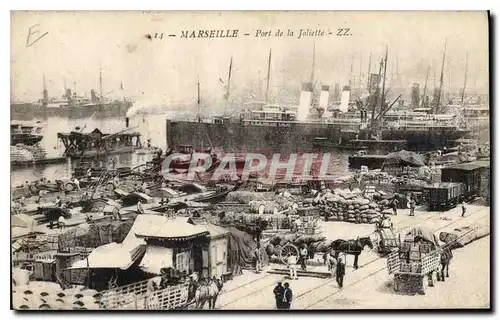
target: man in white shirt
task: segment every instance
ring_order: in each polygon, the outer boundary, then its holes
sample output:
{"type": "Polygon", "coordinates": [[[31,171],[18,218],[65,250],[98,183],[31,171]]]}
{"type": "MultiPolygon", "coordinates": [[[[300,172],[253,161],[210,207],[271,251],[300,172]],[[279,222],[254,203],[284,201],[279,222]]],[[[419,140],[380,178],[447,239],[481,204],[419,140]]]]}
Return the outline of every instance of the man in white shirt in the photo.
{"type": "Polygon", "coordinates": [[[79,191],[81,190],[80,186],[79,181],[76,177],[75,175],[73,182],[79,191]]]}
{"type": "Polygon", "coordinates": [[[297,272],[297,257],[294,255],[290,255],[287,260],[287,264],[290,271],[290,278],[293,279],[298,279],[297,272]]]}
{"type": "Polygon", "coordinates": [[[306,270],[306,263],[307,259],[309,252],[308,254],[307,246],[304,244],[302,248],[301,250],[300,248],[300,260],[301,268],[302,270],[306,270]]]}
{"type": "Polygon", "coordinates": [[[462,217],[464,217],[467,209],[466,202],[464,201],[462,201],[462,217]]]}

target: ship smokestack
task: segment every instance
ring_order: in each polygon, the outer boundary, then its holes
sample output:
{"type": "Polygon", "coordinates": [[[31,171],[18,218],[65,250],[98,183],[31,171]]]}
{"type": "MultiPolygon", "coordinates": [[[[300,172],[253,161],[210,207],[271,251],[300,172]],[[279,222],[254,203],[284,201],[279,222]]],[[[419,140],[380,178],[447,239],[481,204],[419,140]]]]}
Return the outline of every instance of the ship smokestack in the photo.
{"type": "Polygon", "coordinates": [[[335,83],[334,92],[334,101],[336,102],[340,101],[340,88],[339,83],[335,83]]]}
{"type": "Polygon", "coordinates": [[[313,89],[312,87],[312,83],[308,82],[302,84],[302,88],[300,96],[299,105],[298,109],[297,120],[301,121],[306,120],[307,117],[309,113],[309,111],[311,107],[312,97],[312,93],[313,89]]]}
{"type": "Polygon", "coordinates": [[[125,119],[126,125],[125,123],[127,129],[128,127],[129,129],[129,119],[127,116],[125,119]]]}
{"type": "Polygon", "coordinates": [[[329,91],[330,87],[325,85],[324,84],[321,88],[320,98],[319,103],[319,107],[320,107],[326,110],[328,108],[329,98],[329,91]]]}
{"type": "Polygon", "coordinates": [[[48,91],[49,90],[45,89],[43,91],[43,105],[46,106],[48,105],[49,98],[48,91]]]}
{"type": "Polygon", "coordinates": [[[412,108],[418,108],[420,104],[420,84],[418,83],[413,83],[412,87],[411,104],[412,108]]]}
{"type": "Polygon", "coordinates": [[[44,73],[43,76],[43,92],[42,105],[47,107],[49,99],[48,92],[46,85],[46,81],[44,73]]]}
{"type": "Polygon", "coordinates": [[[98,103],[100,99],[98,98],[95,90],[93,89],[91,89],[91,102],[94,103],[98,103]]]}
{"type": "Polygon", "coordinates": [[[66,98],[69,100],[73,99],[72,98],[72,94],[71,89],[66,89],[66,98]]]}
{"type": "Polygon", "coordinates": [[[339,108],[342,112],[347,112],[348,110],[350,99],[350,90],[351,92],[350,86],[344,86],[342,92],[341,96],[341,100],[339,108]]]}

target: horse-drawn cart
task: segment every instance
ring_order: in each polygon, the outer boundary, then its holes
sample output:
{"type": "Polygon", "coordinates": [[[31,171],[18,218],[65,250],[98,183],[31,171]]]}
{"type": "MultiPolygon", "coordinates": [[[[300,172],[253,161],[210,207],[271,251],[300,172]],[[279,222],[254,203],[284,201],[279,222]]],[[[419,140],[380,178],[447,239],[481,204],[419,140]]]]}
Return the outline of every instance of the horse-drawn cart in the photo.
{"type": "Polygon", "coordinates": [[[378,241],[377,248],[379,253],[383,254],[387,254],[391,252],[395,249],[398,249],[400,245],[399,240],[393,232],[392,228],[388,227],[381,226],[377,226],[375,233],[378,237],[378,241]]]}
{"type": "Polygon", "coordinates": [[[405,238],[404,242],[402,242],[399,248],[393,250],[387,257],[387,263],[389,274],[394,274],[394,291],[399,292],[414,293],[425,294],[424,282],[426,275],[428,279],[428,285],[432,287],[434,285],[433,280],[433,274],[439,272],[440,262],[440,251],[437,245],[437,241],[433,234],[419,228],[414,228],[405,238]]]}

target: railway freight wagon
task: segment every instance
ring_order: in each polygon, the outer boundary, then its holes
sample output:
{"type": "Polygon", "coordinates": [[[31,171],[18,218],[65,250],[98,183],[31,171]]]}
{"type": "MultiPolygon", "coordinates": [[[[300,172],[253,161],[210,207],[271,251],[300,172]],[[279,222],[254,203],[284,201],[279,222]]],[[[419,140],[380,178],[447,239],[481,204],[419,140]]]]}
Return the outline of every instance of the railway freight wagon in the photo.
{"type": "Polygon", "coordinates": [[[459,202],[461,198],[464,194],[465,187],[463,183],[451,182],[442,182],[438,183],[435,183],[429,186],[425,187],[423,193],[426,200],[431,211],[444,211],[452,208],[456,206],[459,202]]]}
{"type": "Polygon", "coordinates": [[[489,176],[490,168],[490,162],[482,160],[483,161],[475,161],[467,163],[464,163],[441,169],[441,178],[442,182],[456,182],[465,184],[464,193],[464,197],[467,199],[471,199],[477,196],[485,195],[481,191],[484,187],[485,179],[481,177],[489,176]],[[481,187],[483,182],[483,188],[481,187]]]}

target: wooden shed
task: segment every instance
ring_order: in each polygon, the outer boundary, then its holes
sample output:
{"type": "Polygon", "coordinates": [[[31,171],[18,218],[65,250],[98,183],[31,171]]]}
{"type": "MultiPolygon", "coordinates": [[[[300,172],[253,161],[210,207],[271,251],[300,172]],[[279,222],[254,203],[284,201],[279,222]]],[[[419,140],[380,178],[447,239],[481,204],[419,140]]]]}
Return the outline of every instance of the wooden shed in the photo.
{"type": "Polygon", "coordinates": [[[480,160],[482,161],[475,161],[456,165],[444,168],[441,171],[441,178],[442,182],[456,182],[463,183],[465,186],[464,195],[468,198],[479,196],[485,196],[489,199],[489,187],[490,165],[490,161],[480,160]],[[488,190],[488,194],[486,195],[480,190],[484,189],[488,190]]]}
{"type": "Polygon", "coordinates": [[[216,276],[223,277],[230,272],[231,268],[228,264],[228,258],[229,238],[230,234],[229,230],[219,226],[211,224],[200,224],[209,232],[207,245],[209,250],[203,250],[203,266],[202,277],[211,277],[216,276]]]}

